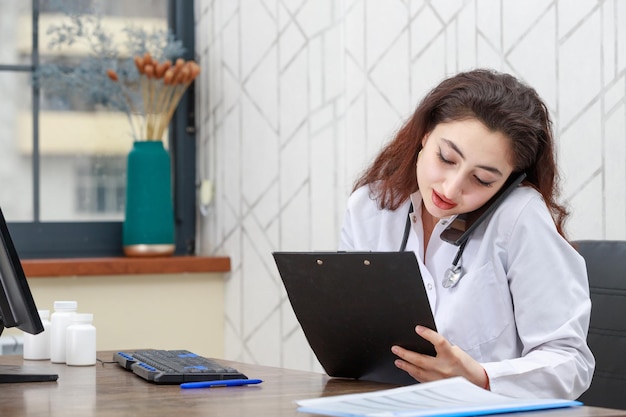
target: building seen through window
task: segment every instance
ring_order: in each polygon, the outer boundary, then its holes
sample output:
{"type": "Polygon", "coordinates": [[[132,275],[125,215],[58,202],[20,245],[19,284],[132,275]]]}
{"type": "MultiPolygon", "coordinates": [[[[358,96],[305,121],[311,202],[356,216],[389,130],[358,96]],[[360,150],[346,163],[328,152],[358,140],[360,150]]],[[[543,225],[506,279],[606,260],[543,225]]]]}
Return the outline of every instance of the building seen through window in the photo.
{"type": "MultiPolygon", "coordinates": [[[[0,204],[9,220],[34,220],[32,189],[32,165],[36,159],[39,166],[39,193],[40,221],[123,220],[126,157],[133,140],[126,114],[101,105],[78,89],[70,86],[53,90],[43,87],[39,93],[38,138],[35,146],[33,132],[32,72],[4,70],[0,72],[0,91],[6,99],[0,106],[5,107],[1,132],[3,165],[11,168],[0,170],[0,179],[4,185],[0,191],[0,204]]],[[[39,0],[37,61],[41,64],[53,63],[68,69],[77,66],[84,59],[97,53],[84,38],[71,45],[50,48],[51,27],[71,23],[67,12],[96,10],[101,16],[100,21],[104,31],[122,37],[122,27],[144,28],[148,31],[167,30],[167,0],[108,1],[94,2],[82,0],[39,0]]],[[[29,66],[33,64],[32,9],[36,4],[30,1],[0,0],[0,32],[4,40],[1,47],[0,64],[29,66]]],[[[116,38],[116,42],[121,43],[124,39],[116,38]]]]}
{"type": "MultiPolygon", "coordinates": [[[[127,28],[145,33],[165,32],[169,29],[180,42],[184,60],[193,59],[193,0],[0,0],[0,136],[0,205],[11,229],[17,247],[26,257],[111,255],[120,250],[121,224],[124,218],[126,158],[133,145],[132,130],[126,113],[102,104],[97,96],[86,94],[83,88],[64,84],[61,79],[51,85],[35,82],[42,69],[52,65],[70,70],[79,67],[98,54],[98,50],[85,41],[51,45],[55,32],[50,28],[73,24],[67,11],[98,11],[100,28],[111,35],[115,45],[121,45],[119,60],[131,56],[130,49],[124,47],[127,28]],[[86,249],[84,242],[94,242],[94,249],[86,249]]],[[[195,139],[193,125],[193,94],[188,93],[180,105],[163,139],[172,156],[172,177],[176,211],[177,253],[193,251],[195,235],[195,175],[195,139]]],[[[101,81],[90,85],[105,93],[110,84],[101,81]]]]}

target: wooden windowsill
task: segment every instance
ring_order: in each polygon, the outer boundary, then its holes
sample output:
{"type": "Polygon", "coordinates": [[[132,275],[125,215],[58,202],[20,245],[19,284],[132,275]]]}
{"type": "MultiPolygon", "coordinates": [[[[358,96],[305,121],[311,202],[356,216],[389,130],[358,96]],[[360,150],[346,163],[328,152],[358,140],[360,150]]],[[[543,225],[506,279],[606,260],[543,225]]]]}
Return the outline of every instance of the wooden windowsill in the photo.
{"type": "Polygon", "coordinates": [[[135,257],[88,258],[54,259],[26,259],[21,261],[25,274],[28,278],[47,277],[75,276],[112,275],[148,274],[215,272],[229,272],[231,267],[229,257],[185,256],[172,256],[170,257],[135,257]]]}

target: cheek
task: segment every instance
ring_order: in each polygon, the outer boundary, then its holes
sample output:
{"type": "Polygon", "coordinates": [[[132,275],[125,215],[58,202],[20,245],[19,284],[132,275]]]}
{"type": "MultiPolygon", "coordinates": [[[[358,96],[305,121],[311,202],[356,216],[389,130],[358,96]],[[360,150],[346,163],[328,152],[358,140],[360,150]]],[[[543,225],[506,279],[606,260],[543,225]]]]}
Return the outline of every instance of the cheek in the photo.
{"type": "Polygon", "coordinates": [[[495,193],[490,191],[482,190],[478,190],[473,193],[467,194],[463,201],[463,205],[462,212],[470,212],[475,210],[483,206],[495,193]]]}
{"type": "Polygon", "coordinates": [[[416,172],[418,183],[419,189],[423,190],[432,187],[433,184],[441,181],[441,171],[438,166],[425,158],[421,158],[416,168],[416,172]]]}

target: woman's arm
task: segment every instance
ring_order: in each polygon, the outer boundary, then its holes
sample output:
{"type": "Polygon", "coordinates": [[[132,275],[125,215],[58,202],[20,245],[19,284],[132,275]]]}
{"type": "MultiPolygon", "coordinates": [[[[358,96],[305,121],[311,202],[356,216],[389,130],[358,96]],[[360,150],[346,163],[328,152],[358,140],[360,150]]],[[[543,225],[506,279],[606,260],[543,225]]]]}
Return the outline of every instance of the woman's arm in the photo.
{"type": "Polygon", "coordinates": [[[531,199],[520,213],[506,240],[506,257],[505,268],[514,309],[515,323],[520,345],[520,357],[483,364],[489,376],[492,390],[496,392],[552,397],[576,398],[590,386],[595,361],[586,341],[591,309],[586,269],[584,261],[571,245],[558,234],[551,217],[542,200],[537,197],[531,199]]]}

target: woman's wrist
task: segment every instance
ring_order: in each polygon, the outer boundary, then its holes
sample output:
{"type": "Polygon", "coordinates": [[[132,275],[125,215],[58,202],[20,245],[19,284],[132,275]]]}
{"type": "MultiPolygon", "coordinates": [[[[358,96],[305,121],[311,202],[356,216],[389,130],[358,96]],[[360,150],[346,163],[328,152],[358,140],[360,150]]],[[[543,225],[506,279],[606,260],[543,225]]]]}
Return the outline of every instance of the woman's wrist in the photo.
{"type": "Polygon", "coordinates": [[[485,379],[486,382],[485,383],[483,386],[484,389],[486,390],[490,390],[490,380],[486,370],[483,368],[485,379]]]}

